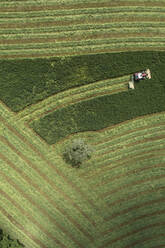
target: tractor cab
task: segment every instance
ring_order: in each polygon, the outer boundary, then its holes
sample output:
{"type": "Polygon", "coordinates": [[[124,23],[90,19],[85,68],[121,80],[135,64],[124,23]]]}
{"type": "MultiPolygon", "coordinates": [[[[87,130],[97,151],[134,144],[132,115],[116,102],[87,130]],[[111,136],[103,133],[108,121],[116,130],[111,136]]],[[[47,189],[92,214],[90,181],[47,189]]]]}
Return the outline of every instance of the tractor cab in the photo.
{"type": "Polygon", "coordinates": [[[134,79],[135,81],[144,80],[147,78],[148,78],[148,74],[144,71],[140,72],[138,72],[134,74],[134,79]]]}

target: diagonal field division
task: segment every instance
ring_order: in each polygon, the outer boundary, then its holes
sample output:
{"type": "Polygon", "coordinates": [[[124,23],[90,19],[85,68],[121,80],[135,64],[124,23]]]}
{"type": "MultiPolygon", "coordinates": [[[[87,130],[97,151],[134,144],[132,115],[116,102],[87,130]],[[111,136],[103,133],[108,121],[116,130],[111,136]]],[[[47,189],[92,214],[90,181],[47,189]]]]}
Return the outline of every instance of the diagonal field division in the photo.
{"type": "Polygon", "coordinates": [[[36,1],[32,0],[22,1],[7,1],[0,1],[0,228],[24,244],[26,248],[156,248],[165,246],[165,100],[164,73],[165,57],[165,0],[118,0],[90,0],[36,1]],[[81,138],[94,147],[95,151],[91,159],[87,161],[77,170],[68,165],[62,158],[63,148],[74,138],[81,138]],[[153,79],[136,84],[135,91],[131,91],[126,87],[133,72],[143,70],[147,65],[151,70],[153,79]],[[84,118],[86,114],[94,120],[84,118]],[[57,135],[58,124],[61,129],[57,135]],[[57,113],[62,113],[59,119],[57,113]],[[81,123],[77,121],[82,117],[81,123]]]}

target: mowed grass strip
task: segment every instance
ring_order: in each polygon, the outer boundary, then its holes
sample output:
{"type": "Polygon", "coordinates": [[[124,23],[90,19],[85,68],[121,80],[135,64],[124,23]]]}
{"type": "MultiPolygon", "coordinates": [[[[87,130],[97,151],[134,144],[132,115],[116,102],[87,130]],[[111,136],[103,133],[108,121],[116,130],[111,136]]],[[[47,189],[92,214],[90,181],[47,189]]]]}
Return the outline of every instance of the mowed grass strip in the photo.
{"type": "MultiPolygon", "coordinates": [[[[131,155],[131,151],[139,149],[144,149],[142,148],[153,146],[150,144],[159,143],[159,144],[163,143],[165,138],[164,130],[162,127],[162,131],[158,130],[158,134],[153,135],[151,134],[146,137],[143,138],[142,133],[140,138],[139,136],[138,139],[138,140],[134,142],[125,141],[130,143],[121,143],[119,142],[115,148],[115,144],[110,146],[106,149],[96,152],[95,157],[95,158],[98,162],[100,165],[101,160],[104,159],[104,155],[107,160],[107,155],[110,154],[111,158],[117,154],[119,155],[123,153],[124,155],[125,151],[131,155]],[[119,148],[118,146],[119,144],[119,148]],[[128,148],[128,152],[127,150],[128,148]],[[151,135],[153,136],[150,136],[151,135]]],[[[129,140],[132,141],[132,138],[129,140]]],[[[157,131],[155,130],[154,130],[155,132],[157,131]]],[[[88,171],[87,175],[89,173],[88,171]]],[[[89,177],[90,179],[90,174],[89,177]]],[[[108,147],[108,144],[107,145],[108,147]]]]}
{"type": "Polygon", "coordinates": [[[100,36],[99,38],[95,38],[95,36],[93,39],[87,38],[87,40],[83,40],[83,38],[79,41],[68,41],[56,42],[47,40],[47,42],[44,42],[38,43],[37,40],[34,42],[26,44],[20,43],[22,44],[6,44],[8,42],[4,42],[6,43],[4,44],[0,44],[0,47],[1,51],[10,51],[23,50],[27,52],[30,51],[31,53],[33,49],[41,50],[46,49],[50,50],[50,46],[53,50],[58,48],[63,50],[67,47],[71,49],[73,46],[76,50],[77,47],[82,47],[82,48],[98,46],[98,45],[102,46],[106,46],[111,44],[112,47],[124,46],[124,43],[127,47],[130,46],[138,46],[142,44],[144,47],[146,43],[147,44],[153,46],[157,45],[163,46],[163,42],[165,41],[165,34],[164,37],[151,37],[153,36],[147,37],[139,37],[137,34],[137,37],[117,38],[107,37],[105,38],[100,36]]]}
{"type": "Polygon", "coordinates": [[[165,29],[162,27],[151,27],[153,28],[145,27],[124,27],[124,25],[123,24],[123,28],[119,27],[114,27],[110,25],[104,25],[100,26],[94,25],[93,27],[89,25],[85,26],[87,30],[84,30],[84,26],[82,24],[82,29],[78,26],[76,30],[63,30],[59,31],[53,30],[42,32],[45,30],[40,30],[40,34],[34,29],[32,33],[29,33],[28,30],[17,30],[17,33],[13,33],[9,30],[10,34],[8,34],[5,29],[5,33],[1,32],[1,41],[0,39],[1,44],[9,44],[20,43],[21,38],[23,43],[42,42],[50,42],[78,40],[84,39],[100,38],[100,37],[104,38],[108,37],[109,38],[124,38],[125,36],[132,37],[136,36],[145,37],[145,36],[149,37],[163,36],[165,32],[165,29]]]}
{"type": "MultiPolygon", "coordinates": [[[[31,180],[30,179],[27,175],[17,169],[17,172],[22,175],[22,178],[26,179],[39,193],[46,199],[49,204],[50,204],[62,214],[66,217],[64,218],[69,220],[69,222],[70,222],[77,227],[77,229],[85,235],[85,237],[88,237],[91,241],[92,239],[91,235],[86,232],[77,221],[73,219],[73,218],[68,215],[66,211],[58,206],[55,202],[55,201],[49,198],[49,194],[45,192],[40,189],[41,186],[38,185],[31,180]]],[[[26,158],[26,164],[27,162],[29,166],[30,164],[30,160],[29,162],[26,158]]],[[[7,145],[12,149],[11,144],[8,143],[7,145]]],[[[23,155],[19,154],[19,158],[20,156],[23,160],[23,155]]],[[[13,166],[14,169],[16,169],[12,163],[9,165],[13,166]]],[[[34,169],[34,165],[31,162],[31,166],[33,165],[33,169],[34,169]]],[[[39,173],[40,177],[41,177],[41,172],[39,173]]],[[[3,141],[2,137],[1,136],[1,141],[3,141]]],[[[42,177],[43,179],[43,174],[42,177]]],[[[1,156],[2,158],[2,155],[1,156]]],[[[9,161],[8,162],[9,164],[9,161]]]]}
{"type": "MultiPolygon", "coordinates": [[[[16,190],[16,194],[15,196],[19,194],[21,195],[21,199],[23,198],[31,204],[31,208],[34,207],[35,207],[37,212],[38,210],[40,214],[39,221],[40,219],[42,223],[42,221],[43,217],[48,219],[49,222],[53,224],[53,225],[57,227],[54,230],[56,237],[58,237],[60,233],[60,237],[62,232],[63,233],[65,234],[65,239],[64,237],[62,238],[64,241],[64,238],[66,243],[67,237],[68,237],[66,231],[65,233],[65,228],[62,227],[62,231],[61,229],[61,225],[58,225],[56,218],[54,218],[52,214],[50,215],[46,209],[41,205],[37,203],[37,201],[24,191],[17,183],[4,173],[1,172],[0,174],[1,176],[1,180],[5,180],[6,181],[5,185],[8,183],[10,186],[7,187],[12,187],[16,190]],[[41,213],[42,215],[42,220],[41,217],[41,213]],[[58,230],[59,228],[59,232],[58,230]]],[[[75,245],[75,241],[72,235],[69,238],[69,244],[75,245]],[[73,240],[71,239],[73,238],[73,240]]],[[[8,207],[7,208],[8,210],[8,207]]],[[[32,223],[31,224],[32,226],[32,223]]]]}
{"type": "MultiPolygon", "coordinates": [[[[74,192],[77,192],[79,196],[80,197],[89,203],[89,206],[96,208],[95,204],[89,199],[88,198],[80,188],[68,179],[62,171],[58,169],[57,168],[52,161],[45,157],[45,150],[42,150],[42,152],[36,148],[36,145],[34,145],[30,142],[29,142],[27,138],[19,133],[16,129],[8,124],[5,120],[1,118],[1,120],[12,133],[26,144],[27,146],[28,144],[28,149],[30,148],[34,153],[36,155],[42,160],[40,161],[44,160],[42,161],[47,164],[49,169],[51,169],[59,179],[59,181],[61,176],[65,182],[66,183],[67,183],[66,187],[70,186],[69,187],[67,191],[68,191],[70,187],[76,191],[74,192]]],[[[80,211],[80,208],[77,209],[80,211]]],[[[89,220],[90,221],[90,218],[88,216],[89,220]]],[[[91,222],[94,223],[92,220],[91,222]]],[[[49,171],[45,172],[48,173],[48,172],[49,171]]],[[[65,186],[65,184],[62,185],[65,186]]],[[[73,194],[74,193],[70,194],[73,195],[73,194]]],[[[76,196],[75,200],[77,198],[76,196]]],[[[83,212],[82,210],[81,212],[83,212]]],[[[21,146],[20,147],[21,149],[21,146]]],[[[57,187],[56,188],[57,190],[57,187]]],[[[75,205],[76,207],[76,204],[75,205]]],[[[84,214],[85,216],[85,213],[84,214]]],[[[87,219],[87,216],[86,217],[87,219]]]]}
{"type": "MultiPolygon", "coordinates": [[[[110,171],[119,167],[123,167],[125,165],[130,162],[142,161],[146,159],[154,158],[157,156],[163,159],[164,150],[163,146],[164,145],[159,142],[158,144],[156,143],[154,149],[151,149],[152,147],[150,144],[147,148],[147,146],[144,148],[136,152],[130,152],[129,155],[129,159],[128,156],[122,156],[122,153],[111,158],[111,156],[110,155],[102,158],[102,162],[98,163],[100,167],[96,172],[95,171],[93,176],[92,173],[88,179],[91,180],[95,177],[100,175],[100,176],[104,176],[105,171],[106,172],[110,171]],[[103,175],[101,175],[102,173],[103,175]]],[[[101,177],[100,178],[101,180],[101,177]]]]}
{"type": "MultiPolygon", "coordinates": [[[[161,41],[165,35],[165,29],[160,29],[158,30],[153,28],[151,29],[145,29],[141,30],[141,28],[129,29],[124,29],[124,26],[122,30],[118,30],[114,29],[114,30],[109,29],[99,30],[74,31],[62,32],[52,33],[20,34],[21,33],[15,34],[2,34],[0,41],[1,49],[5,49],[5,47],[16,49],[18,45],[23,48],[32,48],[32,44],[34,43],[38,44],[42,49],[44,43],[48,43],[53,47],[53,43],[60,44],[65,44],[64,41],[68,43],[69,47],[72,41],[76,45],[75,41],[79,41],[83,42],[88,40],[93,39],[101,40],[109,38],[111,42],[120,42],[143,41],[147,41],[146,36],[148,39],[148,41],[161,41]]],[[[76,43],[79,44],[81,43],[76,43]]]]}
{"type": "Polygon", "coordinates": [[[28,209],[23,208],[22,205],[18,204],[18,202],[5,192],[1,189],[0,191],[1,195],[2,198],[9,201],[8,202],[8,203],[13,205],[18,210],[21,215],[26,216],[31,223],[32,223],[45,233],[48,237],[54,241],[61,247],[66,247],[63,243],[50,233],[50,229],[49,231],[44,227],[46,226],[42,226],[40,222],[33,217],[27,210],[28,209]]]}
{"type": "Polygon", "coordinates": [[[35,238],[33,234],[29,231],[25,229],[23,225],[22,225],[13,218],[2,206],[0,206],[0,210],[4,217],[5,216],[7,220],[8,218],[8,221],[19,229],[19,231],[21,231],[25,233],[26,233],[26,234],[29,238],[33,240],[33,242],[34,242],[39,245],[38,247],[46,248],[46,247],[40,240],[35,238]]]}
{"type": "Polygon", "coordinates": [[[57,43],[56,48],[51,48],[51,46],[50,46],[46,48],[30,48],[24,49],[24,51],[22,54],[21,50],[23,49],[11,49],[7,50],[8,49],[1,50],[1,54],[0,58],[2,59],[6,59],[10,58],[12,59],[17,58],[37,58],[44,57],[42,58],[49,57],[58,57],[80,55],[86,55],[90,54],[93,55],[99,53],[118,53],[122,52],[135,51],[135,52],[140,51],[159,51],[163,50],[164,52],[164,42],[159,41],[157,42],[150,42],[146,41],[144,42],[140,41],[123,43],[121,42],[115,43],[111,43],[108,39],[103,42],[101,41],[97,41],[97,44],[89,44],[93,42],[91,40],[87,41],[88,45],[81,45],[81,44],[74,46],[70,46],[66,41],[64,46],[58,46],[61,45],[57,43]],[[99,42],[101,43],[99,46],[99,42]]]}
{"type": "Polygon", "coordinates": [[[145,7],[164,7],[164,2],[162,1],[149,2],[151,1],[144,2],[128,1],[122,2],[124,1],[118,1],[118,3],[112,1],[108,2],[107,1],[93,2],[88,2],[87,4],[84,2],[80,2],[76,4],[73,2],[68,4],[68,2],[61,4],[57,4],[55,1],[52,5],[53,1],[48,2],[43,6],[38,3],[30,1],[28,1],[28,5],[25,1],[23,5],[22,6],[22,2],[17,2],[17,6],[15,3],[11,2],[12,3],[7,2],[3,2],[3,5],[1,2],[0,9],[1,11],[6,12],[17,12],[42,11],[43,9],[48,11],[51,10],[63,10],[67,9],[68,11],[74,9],[79,10],[77,9],[92,8],[100,8],[104,7],[108,8],[109,7],[114,8],[120,6],[120,7],[125,6],[129,7],[131,4],[131,7],[138,6],[143,7],[145,4],[145,7]]]}
{"type": "Polygon", "coordinates": [[[43,9],[42,9],[38,11],[34,10],[30,11],[30,7],[28,13],[25,11],[17,11],[17,10],[13,12],[7,11],[5,11],[0,8],[0,18],[5,19],[9,19],[27,18],[48,17],[53,16],[57,17],[58,16],[66,16],[70,15],[72,16],[76,15],[93,14],[97,14],[119,13],[123,13],[123,12],[127,13],[134,12],[138,13],[138,12],[142,13],[143,12],[148,13],[152,12],[153,14],[156,12],[161,13],[165,12],[165,8],[156,6],[152,7],[141,6],[141,8],[138,7],[140,6],[129,6],[125,7],[121,6],[117,7],[106,7],[92,8],[88,7],[88,8],[73,9],[67,10],[69,9],[63,10],[59,9],[55,9],[47,10],[46,14],[45,15],[46,6],[44,6],[44,12],[43,9]]]}
{"type": "Polygon", "coordinates": [[[157,30],[158,33],[162,33],[165,26],[164,22],[122,22],[110,23],[104,22],[106,23],[98,24],[97,23],[91,24],[84,24],[68,26],[57,26],[49,27],[43,28],[45,27],[35,28],[28,28],[6,29],[0,29],[0,34],[2,34],[1,38],[14,37],[22,38],[37,37],[35,36],[42,37],[45,33],[45,37],[49,37],[56,33],[60,37],[65,34],[66,38],[67,37],[77,34],[75,33],[86,31],[87,33],[90,32],[99,32],[104,30],[108,32],[110,32],[107,30],[111,30],[111,32],[123,33],[126,32],[126,33],[135,32],[139,30],[147,32],[147,30],[151,32],[153,32],[157,30]]]}
{"type": "MultiPolygon", "coordinates": [[[[112,246],[115,243],[119,241],[122,241],[123,244],[123,239],[127,238],[131,236],[130,240],[131,240],[133,235],[134,240],[135,238],[140,240],[142,238],[140,238],[143,232],[143,235],[147,236],[147,235],[151,236],[149,235],[156,235],[158,234],[159,236],[160,231],[163,227],[165,223],[164,221],[159,221],[161,222],[158,222],[148,225],[145,226],[136,230],[131,231],[124,235],[118,237],[105,243],[98,248],[107,247],[110,245],[112,246]]],[[[128,242],[127,240],[126,244],[128,242]]]]}
{"type": "Polygon", "coordinates": [[[159,46],[156,44],[151,43],[146,46],[143,44],[140,44],[139,42],[138,46],[130,46],[130,44],[126,46],[121,46],[112,47],[108,45],[104,46],[83,47],[77,47],[74,50],[69,48],[67,49],[60,50],[54,49],[50,51],[51,50],[47,49],[45,54],[45,49],[43,50],[35,50],[35,53],[29,49],[28,53],[23,53],[19,54],[19,51],[11,51],[9,55],[7,52],[2,51],[3,54],[1,54],[0,59],[17,59],[17,60],[33,58],[33,59],[42,58],[46,58],[57,57],[62,56],[60,57],[67,56],[75,56],[100,54],[109,53],[122,53],[130,51],[131,52],[148,51],[152,52],[155,51],[164,51],[164,44],[159,44],[159,46]],[[30,54],[29,51],[31,52],[30,54]]]}
{"type": "Polygon", "coordinates": [[[124,211],[121,211],[120,214],[113,219],[109,222],[110,228],[106,231],[106,235],[102,234],[102,240],[110,239],[109,237],[110,235],[108,234],[112,233],[111,238],[115,237],[119,229],[121,234],[129,231],[130,229],[130,225],[134,223],[134,227],[143,227],[147,222],[147,224],[152,223],[155,221],[160,221],[165,218],[164,217],[164,213],[163,204],[161,206],[157,204],[159,204],[161,199],[162,199],[162,204],[165,200],[161,198],[159,200],[153,201],[148,202],[147,204],[143,204],[140,206],[135,206],[129,209],[124,209],[124,211]],[[153,211],[152,206],[153,203],[153,207],[155,211],[153,211]],[[148,218],[151,216],[153,218],[148,218]],[[110,224],[114,223],[113,224],[113,225],[110,224]]]}
{"type": "MultiPolygon", "coordinates": [[[[46,182],[47,182],[47,187],[51,196],[53,199],[55,194],[59,199],[60,200],[62,196],[62,200],[66,202],[67,205],[68,203],[72,206],[71,210],[71,212],[73,207],[73,214],[76,209],[75,215],[76,214],[78,210],[79,215],[82,214],[81,218],[86,220],[88,224],[90,223],[91,225],[89,231],[90,229],[91,231],[93,224],[95,228],[95,222],[85,213],[83,209],[81,209],[81,205],[77,203],[80,202],[81,197],[80,200],[77,196],[78,195],[74,195],[72,191],[68,189],[65,194],[65,190],[68,188],[62,185],[56,176],[55,174],[54,176],[54,180],[51,179],[51,174],[52,176],[53,171],[49,171],[48,169],[40,170],[38,168],[38,163],[36,163],[37,159],[37,156],[35,159],[34,155],[31,159],[29,159],[22,153],[26,153],[23,151],[21,152],[23,144],[20,145],[19,150],[15,147],[5,138],[1,137],[1,141],[5,144],[12,149],[12,151],[18,155],[25,164],[26,165],[25,170],[26,171],[30,173],[31,171],[31,176],[34,177],[34,173],[38,179],[40,177],[40,181],[39,179],[38,183],[42,180],[46,182]],[[30,162],[32,158],[36,162],[30,162]],[[76,202],[76,197],[77,197],[77,201],[76,202]]],[[[57,207],[58,211],[65,215],[66,215],[65,211],[58,209],[58,204],[57,207]]],[[[13,142],[18,146],[19,144],[17,140],[13,138],[13,142]]],[[[17,162],[18,158],[13,158],[12,156],[12,161],[13,159],[17,162]]],[[[70,220],[74,223],[74,220],[71,218],[70,220]]],[[[40,161],[39,164],[42,165],[42,161],[40,161]]],[[[28,149],[26,148],[26,146],[24,150],[28,149]]],[[[44,194],[45,194],[46,197],[46,191],[44,194]]],[[[75,220],[75,223],[77,226],[76,222],[75,220]]],[[[87,225],[86,229],[88,229],[87,225]]],[[[27,151],[26,154],[28,154],[27,151]]],[[[12,141],[12,136],[11,139],[12,141]]],[[[44,162],[43,165],[44,167],[44,162]]]]}
{"type": "MultiPolygon", "coordinates": [[[[79,175],[83,176],[87,176],[87,180],[88,178],[90,179],[92,175],[94,175],[98,173],[101,173],[101,170],[108,169],[107,166],[103,169],[103,159],[104,155],[107,161],[107,156],[109,152],[110,157],[109,155],[108,157],[112,158],[112,154],[120,154],[120,151],[126,148],[128,149],[130,146],[138,144],[140,141],[129,143],[128,142],[133,140],[131,139],[137,139],[141,138],[142,143],[144,143],[145,142],[143,137],[150,135],[154,134],[157,135],[157,132],[163,131],[164,129],[164,122],[160,122],[160,124],[158,123],[145,126],[142,122],[143,126],[136,129],[129,130],[118,135],[110,135],[111,133],[108,135],[106,131],[105,132],[106,136],[104,144],[104,136],[101,136],[101,138],[100,142],[97,142],[97,145],[91,143],[95,148],[96,149],[96,153],[94,159],[96,158],[97,159],[97,170],[93,171],[90,175],[90,171],[92,172],[92,168],[91,170],[90,168],[92,164],[92,161],[87,162],[87,165],[90,166],[88,170],[88,168],[86,168],[87,172],[83,172],[79,175]],[[105,151],[104,146],[108,148],[105,151]],[[97,149],[99,153],[98,154],[97,156],[97,149]],[[107,136],[111,136],[108,139],[107,136]],[[99,169],[99,164],[100,164],[100,168],[99,169]],[[101,155],[101,159],[99,159],[100,157],[101,155]],[[102,163],[98,163],[99,161],[102,163]]],[[[158,136],[156,139],[159,139],[159,133],[158,136]]],[[[111,162],[111,158],[109,162],[110,164],[111,162]]],[[[155,121],[157,120],[155,117],[155,121]]],[[[122,126],[124,126],[123,123],[122,126]]],[[[138,119],[137,122],[138,124],[138,119]]],[[[114,130],[115,132],[115,127],[114,130]]]]}
{"type": "Polygon", "coordinates": [[[152,247],[153,248],[162,248],[164,245],[164,240],[165,234],[163,233],[159,233],[161,234],[158,234],[154,236],[150,237],[150,236],[146,238],[141,239],[135,242],[130,242],[130,244],[125,246],[124,248],[131,248],[136,245],[146,245],[144,246],[148,245],[152,247]]]}
{"type": "MultiPolygon", "coordinates": [[[[139,187],[135,189],[134,193],[132,189],[124,190],[124,191],[118,194],[118,198],[115,202],[112,195],[111,200],[111,204],[109,205],[111,210],[111,214],[110,215],[106,217],[106,221],[108,221],[107,230],[103,231],[102,235],[106,235],[108,240],[109,238],[110,240],[109,231],[111,232],[111,238],[113,238],[113,236],[118,236],[118,232],[115,232],[119,228],[120,229],[120,233],[126,232],[133,227],[131,226],[133,225],[128,225],[128,221],[133,223],[133,219],[137,220],[137,221],[140,220],[142,215],[146,215],[146,218],[148,214],[153,213],[154,210],[158,213],[163,210],[164,210],[163,205],[164,200],[165,200],[163,196],[164,189],[163,188],[163,179],[162,182],[162,189],[160,186],[158,189],[158,181],[154,180],[155,181],[152,181],[153,186],[156,186],[156,188],[151,188],[150,185],[146,184],[139,185],[139,187]],[[144,191],[144,188],[148,189],[144,191]],[[113,234],[113,230],[115,231],[114,233],[113,234]],[[122,196],[123,198],[120,197],[122,196]],[[129,205],[128,203],[129,200],[129,205]],[[123,231],[122,229],[123,226],[123,231]]],[[[148,224],[154,220],[154,218],[150,218],[144,222],[143,219],[137,225],[143,226],[144,224],[148,224]]],[[[155,216],[155,220],[158,220],[159,216],[155,216]]],[[[135,223],[134,227],[136,226],[136,222],[135,223]]]]}
{"type": "Polygon", "coordinates": [[[42,27],[61,26],[78,25],[82,23],[87,24],[95,24],[93,23],[101,24],[111,22],[111,23],[116,22],[137,22],[135,21],[144,22],[163,22],[165,17],[164,13],[157,14],[157,12],[148,12],[138,13],[134,12],[130,13],[129,12],[125,13],[118,13],[116,16],[116,13],[112,14],[113,13],[105,13],[103,18],[103,13],[99,15],[100,14],[88,15],[87,14],[81,15],[68,16],[54,17],[30,18],[25,21],[27,22],[21,23],[21,18],[17,20],[15,17],[11,21],[10,18],[6,19],[2,19],[1,23],[0,24],[0,28],[4,29],[9,28],[34,28],[38,27],[38,28],[42,27]]]}
{"type": "MultiPolygon", "coordinates": [[[[68,234],[71,239],[72,239],[75,243],[76,241],[71,234],[70,234],[65,230],[69,230],[72,229],[72,233],[73,232],[73,228],[71,227],[72,225],[69,227],[67,227],[67,217],[66,214],[61,205],[60,208],[57,205],[50,197],[49,199],[49,193],[47,190],[44,194],[43,190],[41,190],[42,187],[42,183],[40,183],[41,185],[37,185],[34,181],[36,182],[35,177],[34,180],[28,178],[28,176],[19,170],[16,170],[20,175],[22,178],[30,184],[26,186],[27,191],[31,187],[40,194],[40,198],[43,198],[43,196],[46,200],[44,209],[48,209],[48,205],[50,209],[49,208],[50,214],[52,209],[54,213],[55,209],[56,209],[65,216],[64,221],[63,225],[62,226],[62,219],[59,215],[57,211],[56,216],[56,221],[59,219],[61,226],[56,222],[57,227],[62,229],[60,230],[65,233],[66,236],[68,234]],[[65,226],[68,228],[66,229],[63,226],[64,225],[65,226]],[[51,204],[52,206],[51,208],[50,208],[51,204]],[[53,210],[52,208],[53,207],[53,210]],[[64,224],[65,222],[65,225],[64,224]]],[[[84,231],[83,230],[79,224],[76,224],[76,220],[75,222],[72,217],[69,217],[69,222],[70,222],[74,225],[76,225],[78,230],[84,231]]],[[[20,179],[18,182],[21,187],[21,188],[25,188],[25,185],[23,184],[21,185],[20,179]]],[[[13,167],[14,165],[10,163],[10,166],[12,166],[12,168],[16,169],[16,167],[13,167]]],[[[43,201],[44,203],[43,199],[42,202],[41,201],[40,206],[43,205],[43,201]]],[[[30,177],[34,177],[34,173],[30,175],[32,176],[30,177]]],[[[84,237],[83,239],[83,243],[85,243],[84,237]]],[[[88,236],[89,239],[90,237],[90,235],[86,235],[88,236]]],[[[36,201],[39,202],[39,199],[36,201]]],[[[76,237],[78,235],[77,233],[76,237]]],[[[13,171],[12,174],[13,176],[13,171]]],[[[79,236],[80,238],[80,233],[79,236]]],[[[65,204],[67,204],[66,202],[65,204]]],[[[18,159],[17,160],[18,162],[18,159]]],[[[78,243],[78,240],[77,242],[78,243]]]]}

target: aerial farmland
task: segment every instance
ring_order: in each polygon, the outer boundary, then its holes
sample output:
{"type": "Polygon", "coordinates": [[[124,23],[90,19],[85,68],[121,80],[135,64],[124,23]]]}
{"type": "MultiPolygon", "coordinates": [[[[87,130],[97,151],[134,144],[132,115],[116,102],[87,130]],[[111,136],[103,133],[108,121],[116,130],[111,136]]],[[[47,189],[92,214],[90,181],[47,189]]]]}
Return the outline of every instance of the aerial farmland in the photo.
{"type": "Polygon", "coordinates": [[[0,248],[157,248],[165,247],[165,0],[20,0],[0,2],[0,248]]]}

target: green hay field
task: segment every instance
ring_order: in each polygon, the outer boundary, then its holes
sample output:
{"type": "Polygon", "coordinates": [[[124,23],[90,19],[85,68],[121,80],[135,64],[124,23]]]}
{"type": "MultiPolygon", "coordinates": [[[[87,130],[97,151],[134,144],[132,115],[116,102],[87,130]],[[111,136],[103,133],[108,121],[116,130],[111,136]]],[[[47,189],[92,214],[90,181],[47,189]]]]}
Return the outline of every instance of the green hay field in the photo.
{"type": "Polygon", "coordinates": [[[131,0],[108,1],[104,0],[74,0],[7,1],[0,2],[0,163],[0,228],[14,239],[18,239],[27,248],[156,248],[165,247],[165,82],[164,78],[165,64],[165,1],[131,0]],[[94,147],[95,152],[90,160],[83,163],[79,169],[73,168],[62,159],[63,148],[75,138],[81,138],[94,147]],[[152,79],[137,83],[134,91],[128,90],[128,82],[132,73],[146,68],[151,68],[152,79]]]}

